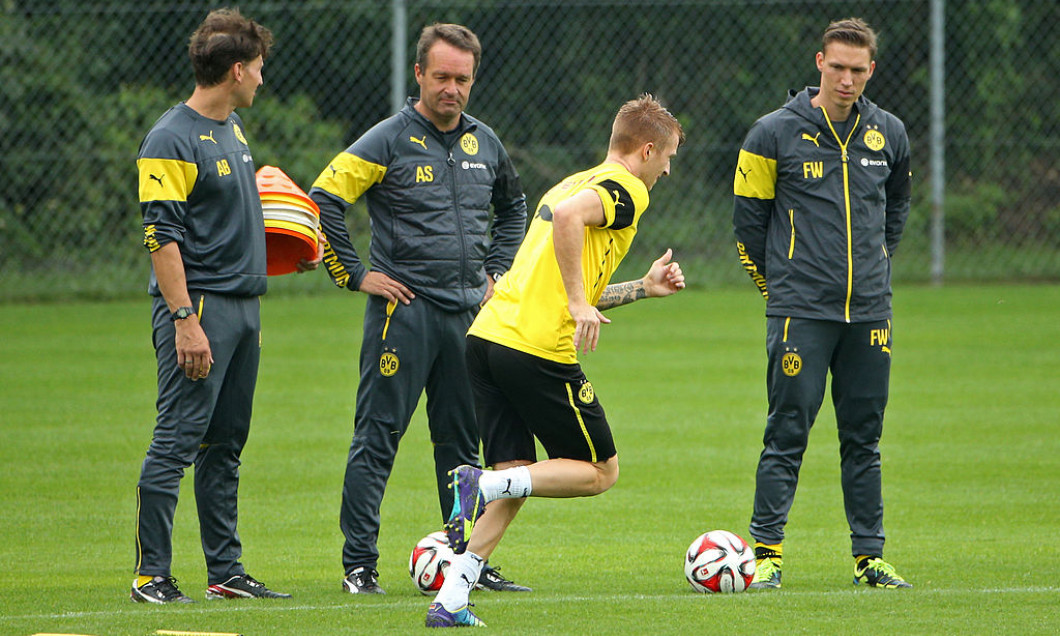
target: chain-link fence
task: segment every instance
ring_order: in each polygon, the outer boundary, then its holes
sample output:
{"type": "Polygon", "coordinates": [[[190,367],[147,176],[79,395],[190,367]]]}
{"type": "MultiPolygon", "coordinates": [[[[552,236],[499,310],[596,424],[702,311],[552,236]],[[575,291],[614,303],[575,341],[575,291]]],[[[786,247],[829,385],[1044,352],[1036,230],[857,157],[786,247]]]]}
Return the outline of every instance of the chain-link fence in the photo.
{"type": "MultiPolygon", "coordinates": [[[[481,37],[485,52],[468,110],[495,128],[513,157],[531,206],[556,181],[603,158],[613,114],[621,103],[644,91],[657,94],[684,123],[688,140],[673,163],[673,175],[657,187],[629,266],[640,269],[651,256],[672,245],[695,283],[744,282],[731,231],[731,192],[735,159],[743,137],[753,120],[783,103],[787,90],[819,81],[813,59],[823,27],[833,19],[859,14],[880,32],[878,66],[865,94],[906,121],[913,149],[914,207],[894,269],[900,281],[929,281],[932,263],[931,89],[940,83],[931,66],[931,0],[880,0],[869,2],[762,0],[287,0],[230,2],[274,31],[277,43],[265,67],[266,84],[243,118],[257,165],[279,165],[306,189],[330,159],[370,126],[394,111],[393,92],[416,94],[411,68],[419,28],[436,21],[465,23],[481,37]]],[[[150,264],[141,242],[135,159],[141,137],[165,108],[190,95],[194,83],[185,47],[190,33],[217,2],[132,0],[0,0],[0,299],[115,296],[143,292],[150,264]]],[[[945,161],[945,280],[1060,280],[1060,5],[1056,0],[950,1],[944,4],[945,161]]],[[[271,290],[327,288],[325,274],[270,279],[271,290]]],[[[367,220],[358,206],[349,220],[356,235],[366,242],[367,220]]]]}

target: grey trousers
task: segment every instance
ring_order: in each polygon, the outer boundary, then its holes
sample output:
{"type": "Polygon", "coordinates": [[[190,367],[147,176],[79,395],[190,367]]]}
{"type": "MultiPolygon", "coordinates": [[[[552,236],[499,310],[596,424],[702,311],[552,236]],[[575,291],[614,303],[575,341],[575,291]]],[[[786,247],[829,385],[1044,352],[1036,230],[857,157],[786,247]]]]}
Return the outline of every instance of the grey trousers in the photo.
{"type": "Polygon", "coordinates": [[[175,329],[164,301],[156,297],[153,302],[153,337],[156,354],[158,379],[157,417],[153,437],[144,460],[137,488],[136,574],[147,576],[171,576],[173,520],[183,471],[193,463],[195,496],[209,584],[219,583],[244,572],[241,562],[241,544],[237,531],[237,498],[240,456],[248,435],[260,356],[260,299],[195,293],[191,295],[197,309],[201,299],[200,321],[209,340],[214,363],[207,378],[192,382],[177,365],[175,329]]]}
{"type": "Polygon", "coordinates": [[[852,555],[882,555],[884,540],[879,443],[889,391],[891,331],[890,320],[850,324],[838,322],[770,317],[767,321],[768,385],[769,412],[756,477],[756,489],[750,535],[757,541],[768,544],[781,543],[794,497],[808,436],[822,404],[828,372],[832,373],[832,398],[835,409],[840,446],[841,480],[847,520],[851,531],[852,555]]]}
{"type": "Polygon", "coordinates": [[[343,562],[346,574],[361,566],[376,568],[379,556],[377,542],[380,526],[380,507],[401,439],[407,429],[421,394],[426,391],[430,435],[433,445],[439,503],[443,521],[450,514],[453,499],[448,471],[462,464],[478,465],[479,437],[465,359],[465,336],[476,311],[448,312],[421,298],[414,299],[410,305],[399,304],[389,305],[382,297],[371,295],[366,302],[360,358],[360,382],[358,387],[353,436],[345,475],[339,525],[344,535],[343,562]]]}

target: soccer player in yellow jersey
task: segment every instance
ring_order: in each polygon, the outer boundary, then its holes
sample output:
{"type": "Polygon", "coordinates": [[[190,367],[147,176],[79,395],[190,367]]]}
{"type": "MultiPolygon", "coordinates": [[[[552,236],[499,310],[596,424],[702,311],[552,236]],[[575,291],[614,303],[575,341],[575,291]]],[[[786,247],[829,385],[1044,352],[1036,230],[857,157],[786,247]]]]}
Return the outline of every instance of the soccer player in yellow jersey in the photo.
{"type": "Polygon", "coordinates": [[[453,469],[454,507],[446,531],[458,556],[451,564],[441,590],[427,611],[427,627],[483,626],[467,605],[479,571],[528,496],[559,498],[600,495],[618,480],[618,456],[604,411],[578,363],[578,353],[596,349],[602,324],[611,322],[600,312],[641,299],[672,295],[685,287],[683,272],[668,249],[640,280],[609,285],[609,280],[630,247],[655,182],[670,171],[670,162],[685,137],[679,122],[650,94],[623,104],[615,118],[606,160],[596,167],[567,177],[542,197],[525,238],[509,271],[497,283],[493,297],[485,304],[469,330],[466,353],[484,451],[484,463],[495,470],[485,472],[467,465],[453,469]],[[535,436],[550,457],[537,462],[535,436]]]}

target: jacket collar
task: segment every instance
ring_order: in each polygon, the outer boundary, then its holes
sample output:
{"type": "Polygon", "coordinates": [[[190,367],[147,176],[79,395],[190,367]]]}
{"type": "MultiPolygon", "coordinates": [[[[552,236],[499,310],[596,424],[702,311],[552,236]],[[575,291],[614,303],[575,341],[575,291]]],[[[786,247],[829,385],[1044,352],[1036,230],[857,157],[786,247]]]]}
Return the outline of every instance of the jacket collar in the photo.
{"type": "Polygon", "coordinates": [[[443,133],[428,119],[415,109],[415,105],[419,102],[419,97],[408,97],[406,103],[401,112],[407,114],[440,140],[444,140],[446,135],[454,135],[458,137],[469,131],[476,129],[479,123],[472,117],[462,112],[460,118],[458,125],[454,130],[443,133]]]}
{"type": "MultiPolygon", "coordinates": [[[[820,125],[824,124],[824,116],[819,108],[814,108],[809,101],[820,92],[820,88],[815,86],[808,86],[800,91],[789,90],[784,108],[796,113],[805,119],[820,125]]],[[[858,99],[855,105],[858,112],[864,121],[878,110],[877,106],[862,94],[858,99]]]]}

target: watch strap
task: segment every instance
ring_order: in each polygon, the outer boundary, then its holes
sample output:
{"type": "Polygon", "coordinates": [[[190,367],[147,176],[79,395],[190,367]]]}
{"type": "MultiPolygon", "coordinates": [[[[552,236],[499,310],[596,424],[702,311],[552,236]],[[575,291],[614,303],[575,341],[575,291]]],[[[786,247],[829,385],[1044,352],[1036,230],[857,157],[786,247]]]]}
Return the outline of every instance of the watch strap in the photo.
{"type": "Polygon", "coordinates": [[[180,307],[172,313],[170,317],[171,321],[183,320],[187,318],[196,313],[193,307],[189,306],[180,307]]]}

